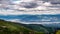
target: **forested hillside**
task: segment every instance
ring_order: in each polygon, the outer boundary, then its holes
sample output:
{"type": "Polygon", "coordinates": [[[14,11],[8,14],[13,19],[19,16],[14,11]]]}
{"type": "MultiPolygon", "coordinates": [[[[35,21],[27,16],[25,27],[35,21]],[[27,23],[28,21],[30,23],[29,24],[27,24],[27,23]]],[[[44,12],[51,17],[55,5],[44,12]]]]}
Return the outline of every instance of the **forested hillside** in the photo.
{"type": "Polygon", "coordinates": [[[0,20],[0,34],[47,34],[47,33],[40,31],[40,32],[33,30],[32,30],[28,28],[23,26],[24,25],[19,25],[13,22],[3,21],[5,20],[0,20]]]}

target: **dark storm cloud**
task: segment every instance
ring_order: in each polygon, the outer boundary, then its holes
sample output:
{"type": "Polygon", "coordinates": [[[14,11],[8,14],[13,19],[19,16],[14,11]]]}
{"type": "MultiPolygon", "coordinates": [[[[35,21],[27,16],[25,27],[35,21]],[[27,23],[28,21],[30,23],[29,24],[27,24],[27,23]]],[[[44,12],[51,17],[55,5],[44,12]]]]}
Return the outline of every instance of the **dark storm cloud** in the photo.
{"type": "Polygon", "coordinates": [[[47,2],[51,2],[53,4],[60,4],[60,0],[41,0],[47,2]]]}
{"type": "Polygon", "coordinates": [[[41,1],[45,1],[56,2],[60,2],[60,0],[43,0],[41,1]]]}
{"type": "Polygon", "coordinates": [[[37,3],[33,2],[29,2],[31,3],[22,3],[22,6],[26,8],[34,8],[38,6],[37,3]]]}
{"type": "MultiPolygon", "coordinates": [[[[22,7],[27,8],[34,8],[38,6],[36,2],[28,2],[24,3],[20,3],[22,4],[22,7]]],[[[5,4],[14,4],[12,3],[11,2],[10,0],[9,1],[7,0],[0,0],[0,3],[5,4]]]]}

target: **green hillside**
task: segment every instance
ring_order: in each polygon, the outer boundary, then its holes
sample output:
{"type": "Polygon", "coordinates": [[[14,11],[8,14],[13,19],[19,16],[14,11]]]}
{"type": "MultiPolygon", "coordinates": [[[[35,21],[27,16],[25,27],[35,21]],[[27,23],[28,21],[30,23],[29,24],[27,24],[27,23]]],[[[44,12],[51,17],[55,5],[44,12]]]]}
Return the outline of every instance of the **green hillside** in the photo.
{"type": "Polygon", "coordinates": [[[56,29],[52,27],[47,27],[40,24],[21,24],[23,25],[27,28],[28,28],[35,31],[41,32],[45,32],[47,34],[54,34],[56,29]]]}
{"type": "Polygon", "coordinates": [[[47,33],[48,31],[45,27],[40,24],[21,24],[27,28],[31,29],[32,30],[40,32],[44,32],[47,33]]]}
{"type": "Polygon", "coordinates": [[[44,30],[37,32],[39,31],[33,30],[28,28],[23,26],[24,25],[19,25],[13,22],[9,22],[2,20],[0,20],[0,34],[46,34],[48,33],[44,32],[44,30]]]}

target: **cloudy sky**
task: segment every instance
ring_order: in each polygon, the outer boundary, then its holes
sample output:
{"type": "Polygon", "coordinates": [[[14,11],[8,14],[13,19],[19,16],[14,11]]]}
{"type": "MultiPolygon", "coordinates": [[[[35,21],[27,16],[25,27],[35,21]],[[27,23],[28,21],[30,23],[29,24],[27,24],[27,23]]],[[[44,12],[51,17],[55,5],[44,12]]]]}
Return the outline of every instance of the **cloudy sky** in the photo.
{"type": "Polygon", "coordinates": [[[59,23],[60,21],[60,17],[59,19],[60,15],[60,0],[0,0],[0,19],[3,19],[9,21],[15,22],[19,22],[20,24],[20,22],[25,24],[25,23],[29,24],[33,22],[34,24],[34,22],[38,23],[43,22],[51,22],[56,23],[54,22],[59,23]]]}

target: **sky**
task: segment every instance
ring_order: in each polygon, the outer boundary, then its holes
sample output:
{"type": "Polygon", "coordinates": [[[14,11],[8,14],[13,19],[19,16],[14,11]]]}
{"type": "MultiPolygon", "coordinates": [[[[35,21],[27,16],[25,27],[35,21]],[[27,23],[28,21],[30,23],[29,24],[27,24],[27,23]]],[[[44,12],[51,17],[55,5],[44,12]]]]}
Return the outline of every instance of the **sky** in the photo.
{"type": "Polygon", "coordinates": [[[11,21],[11,22],[18,22],[18,23],[23,23],[23,24],[37,24],[38,23],[38,24],[50,24],[50,23],[59,23],[60,22],[60,18],[59,17],[60,17],[60,0],[0,0],[0,19],[6,20],[6,21],[11,21]],[[43,22],[41,23],[41,22],[43,22]],[[36,23],[35,23],[36,22],[36,23]],[[45,23],[44,23],[45,22],[45,23]],[[47,22],[47,23],[46,23],[47,22]]]}

